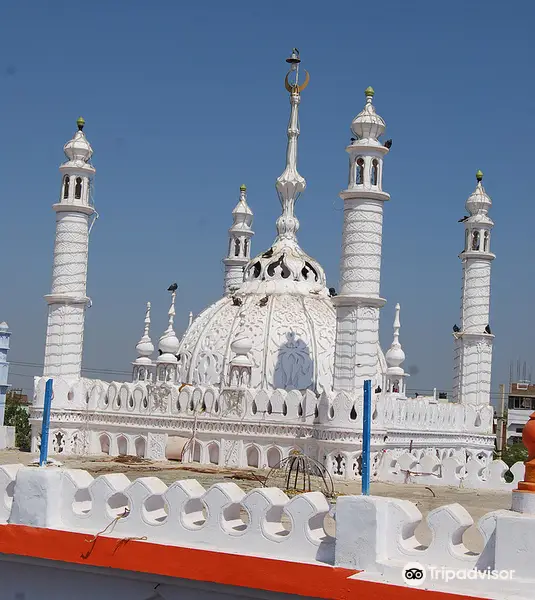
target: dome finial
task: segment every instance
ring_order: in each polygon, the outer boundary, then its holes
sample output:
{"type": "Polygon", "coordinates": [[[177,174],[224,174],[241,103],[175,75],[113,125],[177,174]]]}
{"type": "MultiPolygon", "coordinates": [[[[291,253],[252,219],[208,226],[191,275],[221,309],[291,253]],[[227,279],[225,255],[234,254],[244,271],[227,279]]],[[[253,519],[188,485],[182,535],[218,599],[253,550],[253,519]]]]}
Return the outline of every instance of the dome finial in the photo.
{"type": "Polygon", "coordinates": [[[476,173],[476,178],[478,182],[481,182],[483,178],[483,172],[480,170],[479,169],[476,173]]]}
{"type": "Polygon", "coordinates": [[[246,191],[247,188],[245,184],[241,184],[240,187],[240,191],[246,191]]]}
{"type": "Polygon", "coordinates": [[[76,122],[78,127],[78,130],[82,131],[84,127],[85,123],[85,122],[84,118],[80,116],[77,120],[76,122]]]}
{"type": "Polygon", "coordinates": [[[368,98],[373,98],[373,97],[375,94],[373,87],[369,86],[368,86],[365,91],[365,96],[368,98]]]}

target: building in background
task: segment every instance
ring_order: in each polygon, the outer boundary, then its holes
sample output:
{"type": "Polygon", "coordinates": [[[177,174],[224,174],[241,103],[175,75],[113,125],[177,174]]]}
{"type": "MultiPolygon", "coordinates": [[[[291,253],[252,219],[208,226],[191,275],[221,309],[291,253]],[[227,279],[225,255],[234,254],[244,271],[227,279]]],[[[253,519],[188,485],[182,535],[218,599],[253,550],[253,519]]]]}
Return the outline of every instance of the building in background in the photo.
{"type": "Polygon", "coordinates": [[[530,416],[535,410],[535,385],[526,380],[514,383],[510,383],[508,399],[507,428],[507,444],[518,443],[522,441],[522,431],[530,416]]]}

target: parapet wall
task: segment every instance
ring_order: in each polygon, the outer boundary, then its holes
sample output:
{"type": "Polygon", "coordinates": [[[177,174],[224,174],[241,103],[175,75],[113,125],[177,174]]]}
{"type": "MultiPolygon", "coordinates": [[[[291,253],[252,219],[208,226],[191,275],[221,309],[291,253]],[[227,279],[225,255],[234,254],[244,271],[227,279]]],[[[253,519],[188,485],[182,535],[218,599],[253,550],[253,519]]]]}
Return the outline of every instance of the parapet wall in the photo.
{"type": "MultiPolygon", "coordinates": [[[[121,415],[194,417],[198,419],[260,421],[312,425],[316,424],[344,429],[361,429],[363,411],[362,398],[341,392],[332,397],[324,395],[319,399],[312,391],[286,390],[257,390],[253,389],[223,390],[213,387],[170,385],[154,385],[144,382],[106,382],[99,380],[82,379],[72,382],[59,378],[54,378],[54,409],[93,411],[121,415]]],[[[374,399],[373,424],[376,429],[398,431],[468,432],[485,435],[492,433],[493,407],[434,402],[429,399],[404,399],[387,396],[379,396],[374,399]]],[[[43,405],[44,389],[47,377],[36,378],[33,407],[38,408],[43,405]]]]}

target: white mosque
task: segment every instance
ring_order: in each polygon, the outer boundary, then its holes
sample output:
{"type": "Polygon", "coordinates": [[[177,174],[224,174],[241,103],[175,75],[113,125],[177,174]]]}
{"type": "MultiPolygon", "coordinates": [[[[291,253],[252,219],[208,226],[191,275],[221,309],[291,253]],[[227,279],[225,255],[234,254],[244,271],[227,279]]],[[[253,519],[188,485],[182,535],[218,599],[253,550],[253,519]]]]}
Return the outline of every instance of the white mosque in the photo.
{"type": "Polygon", "coordinates": [[[489,320],[492,221],[487,214],[492,202],[482,186],[482,172],[477,172],[477,186],[466,202],[465,245],[460,256],[463,274],[460,323],[454,329],[454,402],[442,402],[435,397],[407,398],[405,390],[404,353],[399,339],[401,310],[397,304],[392,344],[385,354],[379,344],[379,314],[386,301],[380,295],[383,208],[391,197],[382,187],[384,162],[392,142],[382,140],[386,122],[375,112],[373,88],[366,88],[364,109],[352,120],[348,183],[340,195],[344,203],[339,292],[327,289],[324,268],[298,245],[295,203],[307,184],[296,168],[301,95],[310,80],[307,72],[301,73],[299,53],[294,49],[285,83],[290,102],[286,167],[275,184],[283,212],[276,222],[277,235],[271,247],[251,258],[253,214],[243,185],[234,211],[224,268],[224,296],[193,319],[180,340],[174,329],[176,285],[170,286],[169,323],[155,350],[150,331],[150,302],[147,306],[143,334],[137,346],[131,382],[109,382],[81,377],[85,311],[89,302],[86,291],[89,231],[95,214],[90,187],[96,171],[91,162],[93,151],[84,132],[84,119],[78,119],[78,131],[63,149],[68,160],[61,165],[62,191],[53,208],[57,216],[51,293],[45,297],[49,307],[43,376],[35,379],[34,401],[31,414],[33,451],[39,447],[45,383],[52,377],[54,390],[49,445],[53,453],[135,455],[161,461],[171,456],[190,462],[236,467],[273,467],[296,449],[322,462],[333,476],[352,478],[361,476],[363,381],[372,380],[373,411],[371,447],[376,462],[387,448],[394,457],[409,449],[418,458],[425,454],[466,459],[475,455],[485,459],[491,456],[494,444],[490,398],[492,343],[489,320]]]}

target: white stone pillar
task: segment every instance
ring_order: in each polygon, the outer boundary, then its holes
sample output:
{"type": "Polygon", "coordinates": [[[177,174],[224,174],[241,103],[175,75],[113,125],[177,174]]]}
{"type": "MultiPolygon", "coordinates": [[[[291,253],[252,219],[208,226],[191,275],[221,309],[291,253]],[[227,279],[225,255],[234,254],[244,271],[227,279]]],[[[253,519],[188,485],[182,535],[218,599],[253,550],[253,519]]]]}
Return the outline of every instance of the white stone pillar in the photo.
{"type": "Polygon", "coordinates": [[[379,310],[386,301],[380,297],[380,281],[382,238],[383,204],[390,196],[382,190],[383,157],[389,151],[378,139],[386,128],[382,118],[376,114],[372,101],[374,93],[371,87],[366,92],[366,107],[353,121],[352,129],[356,137],[347,148],[350,158],[349,187],[340,194],[344,204],[344,214],[340,271],[340,294],[333,299],[337,312],[337,326],[335,350],[333,387],[335,391],[350,391],[361,388],[364,379],[371,379],[374,385],[380,382],[377,350],[379,341],[379,310]],[[375,167],[376,175],[371,174],[375,167]]]}
{"type": "Polygon", "coordinates": [[[51,293],[44,297],[49,305],[45,348],[44,375],[76,379],[81,375],[85,310],[89,302],[86,292],[89,226],[89,219],[95,213],[90,196],[90,182],[96,171],[89,161],[93,152],[83,132],[84,120],[78,119],[78,133],[63,147],[68,161],[61,165],[60,170],[63,176],[60,199],[53,207],[56,212],[56,230],[51,293]]]}
{"type": "Polygon", "coordinates": [[[481,183],[483,175],[479,170],[476,176],[478,183],[475,191],[468,199],[465,206],[470,215],[464,220],[465,228],[465,248],[460,255],[463,267],[461,311],[461,318],[459,330],[454,332],[454,372],[453,393],[454,401],[466,404],[490,404],[493,335],[490,328],[490,293],[491,263],[496,256],[490,252],[490,238],[493,222],[488,216],[488,211],[492,203],[481,183]]]}

